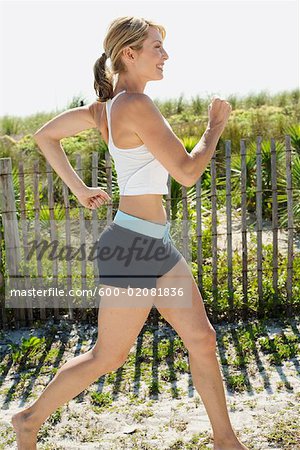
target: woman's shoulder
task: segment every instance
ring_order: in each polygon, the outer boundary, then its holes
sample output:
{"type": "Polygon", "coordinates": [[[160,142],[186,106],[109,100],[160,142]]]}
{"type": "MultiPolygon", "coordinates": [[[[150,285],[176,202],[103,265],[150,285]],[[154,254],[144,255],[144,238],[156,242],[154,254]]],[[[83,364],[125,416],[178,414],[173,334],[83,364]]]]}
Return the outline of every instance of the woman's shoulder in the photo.
{"type": "Polygon", "coordinates": [[[150,97],[146,94],[133,92],[134,93],[127,93],[127,92],[123,94],[125,95],[121,95],[116,99],[117,107],[114,105],[113,109],[114,117],[122,117],[124,121],[124,119],[131,117],[135,117],[136,115],[145,116],[152,110],[157,109],[154,103],[150,97]]]}
{"type": "MultiPolygon", "coordinates": [[[[140,115],[147,115],[147,109],[155,107],[155,106],[151,98],[147,94],[131,92],[133,93],[125,92],[117,98],[113,108],[112,107],[113,120],[119,123],[119,126],[123,131],[127,129],[131,121],[130,118],[136,116],[137,112],[140,115]]],[[[106,109],[106,102],[94,101],[88,105],[90,113],[103,138],[106,140],[108,139],[108,129],[106,109]]]]}
{"type": "Polygon", "coordinates": [[[105,102],[94,101],[89,104],[88,103],[88,108],[92,117],[94,122],[101,133],[102,135],[103,131],[103,127],[105,130],[106,126],[105,107],[105,102]]]}
{"type": "Polygon", "coordinates": [[[103,107],[106,104],[96,101],[89,103],[88,106],[89,110],[95,122],[95,123],[99,123],[99,119],[102,113],[103,107]]]}
{"type": "Polygon", "coordinates": [[[121,120],[123,124],[129,122],[130,117],[137,113],[142,114],[147,104],[152,103],[152,101],[149,96],[143,93],[129,92],[124,92],[123,94],[118,96],[117,98],[113,97],[114,102],[113,103],[111,111],[111,118],[113,115],[113,120],[121,120]]]}

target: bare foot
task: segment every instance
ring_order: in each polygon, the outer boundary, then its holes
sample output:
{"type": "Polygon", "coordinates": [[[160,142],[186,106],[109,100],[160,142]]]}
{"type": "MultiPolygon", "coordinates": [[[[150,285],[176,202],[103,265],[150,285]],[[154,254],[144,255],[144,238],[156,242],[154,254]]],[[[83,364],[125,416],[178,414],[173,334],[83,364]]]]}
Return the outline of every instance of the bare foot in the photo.
{"type": "Polygon", "coordinates": [[[27,411],[23,410],[13,415],[11,419],[11,422],[16,433],[17,441],[17,446],[18,450],[36,450],[38,429],[34,428],[31,423],[29,419],[29,415],[27,411]]]}
{"type": "Polygon", "coordinates": [[[247,447],[239,441],[239,439],[235,436],[236,437],[230,440],[219,441],[214,443],[214,447],[213,450],[249,450],[248,447],[247,447]]]}

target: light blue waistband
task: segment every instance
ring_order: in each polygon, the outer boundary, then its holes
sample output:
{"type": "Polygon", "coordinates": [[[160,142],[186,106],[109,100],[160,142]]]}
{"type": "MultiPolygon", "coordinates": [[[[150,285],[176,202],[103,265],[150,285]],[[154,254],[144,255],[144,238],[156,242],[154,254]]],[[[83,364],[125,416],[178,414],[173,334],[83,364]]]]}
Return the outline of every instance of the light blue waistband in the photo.
{"type": "Polygon", "coordinates": [[[170,228],[170,222],[167,221],[166,224],[160,224],[143,219],[126,213],[118,209],[114,217],[113,222],[119,225],[137,232],[160,239],[163,238],[163,243],[167,243],[168,239],[172,240],[169,232],[170,228]]]}

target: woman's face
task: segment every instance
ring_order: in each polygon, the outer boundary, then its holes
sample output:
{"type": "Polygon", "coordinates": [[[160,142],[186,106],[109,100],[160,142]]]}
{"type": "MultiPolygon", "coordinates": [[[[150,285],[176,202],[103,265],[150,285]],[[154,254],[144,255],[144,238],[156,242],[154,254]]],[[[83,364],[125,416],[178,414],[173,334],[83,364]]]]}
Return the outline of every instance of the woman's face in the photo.
{"type": "Polygon", "coordinates": [[[133,69],[137,74],[147,80],[157,80],[163,78],[163,64],[169,57],[164,49],[163,45],[163,41],[161,35],[157,29],[153,27],[149,27],[147,39],[143,42],[143,49],[139,52],[134,52],[135,57],[134,62],[129,69],[133,69]],[[161,65],[161,68],[157,67],[161,65]]]}

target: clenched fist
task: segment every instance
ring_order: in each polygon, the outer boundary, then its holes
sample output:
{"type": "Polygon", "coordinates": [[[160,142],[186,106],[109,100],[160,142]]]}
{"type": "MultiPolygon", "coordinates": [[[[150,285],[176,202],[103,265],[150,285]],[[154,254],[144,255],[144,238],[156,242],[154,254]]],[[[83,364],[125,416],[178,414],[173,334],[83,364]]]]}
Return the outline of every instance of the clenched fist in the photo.
{"type": "Polygon", "coordinates": [[[95,209],[98,207],[102,206],[112,199],[108,195],[105,191],[104,191],[97,187],[91,187],[85,186],[75,191],[74,193],[79,201],[84,207],[91,209],[95,209]]]}
{"type": "Polygon", "coordinates": [[[230,103],[216,96],[214,96],[208,108],[209,123],[209,127],[212,128],[218,127],[222,128],[222,131],[224,129],[227,123],[229,117],[232,110],[230,103]]]}

